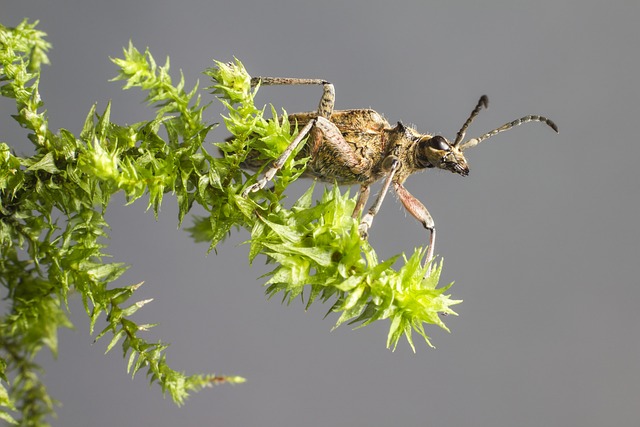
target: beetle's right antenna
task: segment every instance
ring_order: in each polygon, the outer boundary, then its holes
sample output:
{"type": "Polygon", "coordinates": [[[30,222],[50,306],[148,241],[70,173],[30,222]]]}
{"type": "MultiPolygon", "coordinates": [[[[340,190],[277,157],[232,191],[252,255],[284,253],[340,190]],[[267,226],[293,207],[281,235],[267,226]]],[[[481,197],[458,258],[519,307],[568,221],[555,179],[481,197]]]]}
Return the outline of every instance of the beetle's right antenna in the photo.
{"type": "Polygon", "coordinates": [[[462,127],[458,132],[455,140],[452,146],[457,146],[463,139],[466,133],[467,129],[474,119],[479,113],[483,107],[488,109],[488,98],[486,95],[482,95],[473,111],[471,113],[469,117],[462,127]]]}

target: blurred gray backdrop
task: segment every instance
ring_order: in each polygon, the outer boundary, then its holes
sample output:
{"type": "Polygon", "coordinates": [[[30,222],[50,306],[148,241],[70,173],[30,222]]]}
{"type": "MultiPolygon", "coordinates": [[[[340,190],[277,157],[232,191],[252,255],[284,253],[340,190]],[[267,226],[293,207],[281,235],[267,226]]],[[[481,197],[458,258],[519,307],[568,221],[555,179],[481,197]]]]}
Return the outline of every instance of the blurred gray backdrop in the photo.
{"type": "MultiPolygon", "coordinates": [[[[70,1],[0,0],[0,22],[11,27],[26,17],[39,20],[54,46],[40,86],[52,127],[78,132],[91,105],[113,101],[112,120],[127,124],[152,118],[139,91],[122,92],[109,57],[119,57],[130,39],[140,50],[148,46],[158,62],[170,55],[174,79],[182,68],[189,88],[199,79],[203,87],[209,83],[201,72],[216,60],[241,59],[252,75],[320,77],[336,84],[338,108],[373,107],[389,119],[415,125],[421,130],[453,137],[481,94],[488,93],[491,103],[468,131],[473,137],[524,114],[543,114],[557,121],[559,136],[540,124],[529,124],[496,137],[467,152],[472,173],[466,179],[440,170],[410,177],[406,187],[429,207],[438,227],[437,253],[445,258],[443,283],[454,281],[452,296],[465,301],[456,308],[460,316],[445,318],[452,334],[429,327],[436,350],[420,345],[415,355],[403,341],[395,353],[384,348],[388,322],[353,331],[346,325],[330,333],[335,317],[322,318],[328,306],[317,305],[306,313],[300,303],[282,307],[279,300],[266,301],[259,277],[270,269],[260,259],[249,267],[245,232],[238,232],[207,257],[206,245],[194,244],[183,230],[177,230],[175,201],[168,195],[157,223],[142,200],[128,207],[118,198],[108,216],[113,230],[109,250],[116,260],[132,264],[122,284],[145,281],[138,298],[155,298],[135,319],[160,324],[147,336],[172,343],[167,355],[173,367],[190,373],[211,372],[246,376],[248,383],[201,391],[179,409],[141,374],[131,381],[118,349],[104,357],[105,341],[93,345],[79,298],[72,299],[71,316],[78,328],[61,332],[59,359],[42,354],[49,389],[63,404],[53,425],[66,426],[583,426],[637,426],[640,421],[640,290],[637,277],[639,236],[638,143],[640,40],[640,3],[633,1],[324,1],[308,2],[293,0],[70,1]]],[[[374,224],[370,239],[383,258],[425,244],[427,234],[390,196],[374,224]]],[[[256,103],[272,103],[291,112],[315,109],[321,92],[317,87],[271,87],[262,89],[256,103]]],[[[9,117],[16,107],[7,99],[0,101],[1,138],[23,152],[30,152],[25,133],[9,117]]],[[[219,121],[222,110],[215,102],[208,112],[210,121],[219,121]]],[[[311,183],[307,180],[291,188],[291,201],[311,183]]],[[[221,127],[211,135],[212,143],[227,136],[221,127]]]]}

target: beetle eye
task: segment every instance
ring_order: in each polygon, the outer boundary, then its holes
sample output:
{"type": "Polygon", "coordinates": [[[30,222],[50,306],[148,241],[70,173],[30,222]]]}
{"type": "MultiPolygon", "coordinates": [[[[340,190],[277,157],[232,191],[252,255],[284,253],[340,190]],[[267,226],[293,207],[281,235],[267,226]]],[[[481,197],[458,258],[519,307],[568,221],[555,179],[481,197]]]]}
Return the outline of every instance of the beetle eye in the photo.
{"type": "Polygon", "coordinates": [[[436,135],[428,140],[428,145],[432,148],[439,150],[445,151],[449,151],[451,147],[450,146],[447,142],[445,138],[439,135],[436,135]]]}

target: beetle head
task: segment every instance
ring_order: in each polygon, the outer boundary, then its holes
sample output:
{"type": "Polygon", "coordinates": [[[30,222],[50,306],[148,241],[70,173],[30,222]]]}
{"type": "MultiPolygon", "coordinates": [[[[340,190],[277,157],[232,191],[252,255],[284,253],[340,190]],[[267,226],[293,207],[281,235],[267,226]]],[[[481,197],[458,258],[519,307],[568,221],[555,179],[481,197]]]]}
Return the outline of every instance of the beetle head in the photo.
{"type": "Polygon", "coordinates": [[[417,153],[416,157],[419,163],[427,167],[435,167],[457,173],[463,176],[467,176],[469,172],[469,168],[467,162],[461,149],[448,141],[443,136],[437,135],[435,136],[423,135],[418,142],[417,153]]]}
{"type": "Polygon", "coordinates": [[[405,128],[398,122],[398,128],[410,138],[417,142],[415,154],[415,161],[419,168],[431,168],[435,167],[457,173],[463,176],[468,176],[469,168],[463,153],[466,149],[473,147],[482,141],[502,132],[527,122],[542,122],[558,133],[558,129],[553,121],[545,117],[537,115],[528,115],[508,123],[481,136],[463,142],[467,129],[474,119],[482,109],[488,107],[488,97],[483,95],[470,115],[457,134],[453,144],[441,135],[422,135],[409,128],[405,128]]]}

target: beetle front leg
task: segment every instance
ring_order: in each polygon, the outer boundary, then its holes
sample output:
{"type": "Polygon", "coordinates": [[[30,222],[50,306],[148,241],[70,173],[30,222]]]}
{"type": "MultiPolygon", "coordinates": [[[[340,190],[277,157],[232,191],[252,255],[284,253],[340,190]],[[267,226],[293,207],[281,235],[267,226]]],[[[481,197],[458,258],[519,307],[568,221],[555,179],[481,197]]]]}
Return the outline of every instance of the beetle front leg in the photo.
{"type": "Polygon", "coordinates": [[[426,262],[428,263],[428,269],[425,275],[426,278],[430,275],[431,271],[435,242],[435,238],[436,234],[434,221],[426,208],[419,200],[409,193],[403,185],[399,183],[395,183],[394,188],[406,210],[424,226],[430,233],[426,262]]]}

